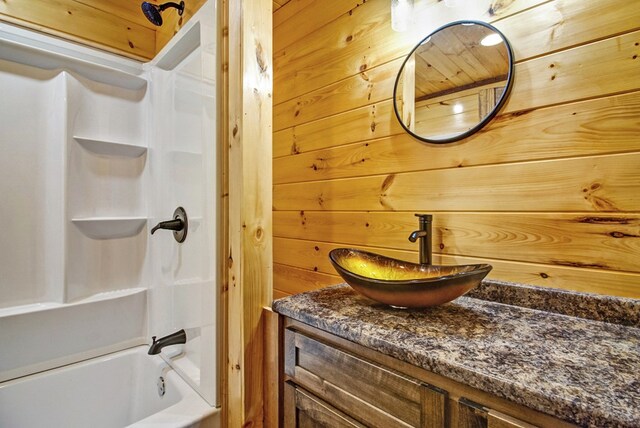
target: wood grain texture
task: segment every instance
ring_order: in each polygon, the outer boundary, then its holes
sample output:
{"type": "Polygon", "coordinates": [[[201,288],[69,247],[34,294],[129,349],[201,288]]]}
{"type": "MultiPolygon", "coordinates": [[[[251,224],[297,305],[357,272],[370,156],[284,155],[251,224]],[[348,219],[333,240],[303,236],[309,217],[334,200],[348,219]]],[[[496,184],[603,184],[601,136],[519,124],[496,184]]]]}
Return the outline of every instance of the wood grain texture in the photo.
{"type": "MultiPolygon", "coordinates": [[[[148,20],[142,12],[141,7],[142,1],[128,1],[118,0],[106,2],[101,0],[73,0],[77,2],[108,13],[112,15],[148,28],[154,31],[158,28],[148,20]]],[[[158,0],[150,0],[149,3],[158,4],[158,0]]]]}
{"type": "Polygon", "coordinates": [[[350,179],[276,185],[274,196],[274,209],[278,211],[285,210],[323,210],[327,211],[346,210],[350,211],[371,210],[403,211],[407,210],[430,211],[586,211],[609,212],[640,211],[640,169],[636,168],[640,160],[640,153],[599,156],[448,169],[370,176],[350,179]]]}
{"type": "MultiPolygon", "coordinates": [[[[516,64],[512,92],[502,110],[503,114],[530,110],[541,107],[637,90],[640,78],[640,63],[637,59],[640,32],[634,32],[592,43],[516,64]],[[598,58],[598,61],[585,62],[583,58],[598,58]]],[[[392,96],[395,78],[404,58],[400,58],[323,87],[274,106],[274,130],[279,130],[388,99],[392,96]]]]}
{"type": "MultiPolygon", "coordinates": [[[[384,2],[373,2],[365,8],[354,9],[352,15],[344,15],[305,38],[298,39],[298,43],[284,50],[276,49],[274,62],[280,72],[276,78],[275,102],[279,103],[315,89],[405,56],[412,47],[432,30],[452,20],[443,10],[445,6],[441,3],[431,4],[415,12],[416,19],[424,23],[417,34],[403,33],[394,33],[388,24],[390,20],[389,5],[384,2]],[[315,64],[323,64],[323,73],[318,73],[314,70],[315,64]]],[[[519,61],[580,44],[598,40],[609,35],[639,29],[640,13],[633,4],[618,5],[617,0],[609,0],[601,2],[585,2],[578,0],[561,0],[552,2],[532,1],[495,2],[487,3],[478,19],[493,22],[507,37],[514,48],[515,57],[519,61]]],[[[273,34],[276,41],[280,34],[273,34]]]]}
{"type": "Polygon", "coordinates": [[[535,425],[530,424],[512,417],[490,409],[487,413],[487,428],[536,428],[535,425]]]}
{"type": "MultiPolygon", "coordinates": [[[[324,24],[308,34],[304,29],[292,36],[276,32],[274,45],[287,46],[275,52],[274,161],[274,252],[279,272],[274,277],[279,296],[327,285],[338,279],[324,258],[331,246],[369,247],[380,253],[400,252],[415,257],[415,248],[405,238],[417,225],[412,212],[431,212],[442,222],[433,241],[437,259],[449,264],[485,260],[494,265],[493,278],[630,297],[640,297],[638,282],[640,187],[640,32],[640,9],[620,0],[587,3],[576,0],[478,2],[479,14],[502,30],[513,45],[517,61],[513,91],[498,117],[483,131],[458,143],[437,146],[419,143],[401,131],[394,114],[391,97],[395,75],[406,52],[414,42],[388,29],[388,3],[367,1],[349,14],[332,15],[310,0],[304,9],[310,17],[315,10],[324,24]]],[[[442,2],[427,2],[416,14],[429,12],[435,26],[451,20],[442,2]]],[[[290,28],[304,25],[295,12],[284,20],[290,28]]]]}
{"type": "MultiPolygon", "coordinates": [[[[155,55],[155,31],[142,24],[128,20],[128,12],[120,15],[113,14],[113,9],[107,7],[97,8],[85,1],[65,0],[7,0],[0,3],[0,19],[29,28],[85,44],[136,59],[149,60],[155,55]]],[[[126,6],[123,11],[130,11],[126,6]]]]}
{"type": "MultiPolygon", "coordinates": [[[[640,272],[635,255],[640,249],[640,214],[602,214],[530,213],[434,212],[432,243],[435,253],[462,256],[525,261],[559,266],[580,267],[633,272],[640,272]]],[[[408,235],[417,228],[414,212],[332,212],[328,213],[320,212],[274,212],[274,234],[282,237],[416,251],[417,244],[408,241],[408,235]]]]}
{"type": "MultiPolygon", "coordinates": [[[[414,382],[418,381],[422,383],[422,391],[431,390],[434,404],[439,407],[438,411],[444,411],[448,413],[443,419],[427,420],[416,426],[427,427],[437,426],[460,427],[487,427],[487,416],[491,414],[507,423],[513,423],[515,427],[529,427],[524,421],[528,421],[536,426],[549,428],[576,427],[572,424],[456,382],[413,365],[401,361],[294,320],[284,317],[283,325],[285,337],[290,338],[285,344],[286,354],[298,355],[306,351],[292,344],[300,344],[300,337],[304,336],[330,349],[334,355],[348,355],[356,361],[364,362],[364,367],[355,366],[354,371],[367,371],[371,366],[375,367],[371,372],[375,374],[375,370],[392,372],[414,382]],[[460,414],[466,410],[470,410],[472,414],[460,414]],[[477,414],[477,418],[471,416],[477,414]],[[467,420],[464,416],[470,416],[467,420]]],[[[294,389],[295,383],[308,381],[317,383],[322,380],[325,366],[328,370],[333,370],[334,359],[328,359],[320,362],[316,370],[321,374],[315,377],[307,376],[303,381],[298,375],[306,375],[311,373],[292,363],[291,378],[285,387],[294,389]]],[[[322,390],[318,395],[328,406],[334,403],[322,390]]],[[[400,426],[397,424],[372,424],[368,426],[400,426]]],[[[285,408],[289,398],[285,395],[285,408]]],[[[361,399],[366,403],[366,398],[362,395],[361,399]]],[[[428,399],[421,402],[426,406],[428,399]]],[[[323,360],[324,355],[317,359],[323,360]]],[[[314,356],[319,353],[313,352],[314,356]]]]}
{"type": "Polygon", "coordinates": [[[325,427],[340,428],[364,428],[366,427],[314,396],[301,389],[296,387],[295,390],[295,404],[297,416],[296,424],[290,426],[297,428],[321,428],[325,427]]]}
{"type": "Polygon", "coordinates": [[[434,428],[445,428],[447,419],[446,409],[447,395],[446,391],[434,387],[429,385],[423,385],[421,389],[422,397],[421,396],[422,418],[420,426],[434,428]]]}
{"type": "Polygon", "coordinates": [[[274,263],[274,279],[275,289],[278,293],[293,294],[305,291],[315,290],[326,286],[339,284],[343,282],[339,276],[304,270],[274,263]]]}
{"type": "Polygon", "coordinates": [[[262,316],[263,307],[271,303],[272,297],[271,161],[271,105],[272,75],[271,56],[272,2],[268,0],[229,2],[228,19],[228,74],[229,78],[228,137],[227,145],[229,152],[229,243],[227,268],[229,281],[228,300],[228,347],[226,373],[228,381],[228,426],[245,426],[262,427],[264,422],[264,320],[262,316]]]}
{"type": "Polygon", "coordinates": [[[340,16],[351,13],[364,2],[361,0],[323,0],[321,8],[313,7],[314,3],[317,4],[318,0],[291,0],[286,7],[275,12],[273,17],[274,33],[274,52],[278,52],[283,55],[282,50],[292,43],[306,36],[322,30],[328,23],[340,16]],[[299,22],[306,22],[304,26],[299,25],[299,22]]]}
{"type": "Polygon", "coordinates": [[[423,394],[421,383],[380,367],[302,335],[295,334],[295,351],[296,357],[294,367],[288,369],[296,383],[367,426],[380,426],[411,427],[420,426],[423,394]]]}
{"type": "Polygon", "coordinates": [[[275,158],[289,155],[293,155],[326,148],[334,147],[343,144],[384,137],[404,132],[398,121],[395,119],[391,100],[382,102],[358,108],[342,113],[288,128],[274,133],[274,150],[273,154],[275,158]]]}
{"type": "MultiPolygon", "coordinates": [[[[18,24],[25,27],[67,39],[138,60],[147,61],[153,58],[202,5],[207,0],[197,0],[187,1],[184,13],[181,17],[171,8],[163,13],[163,26],[157,27],[147,20],[141,10],[141,1],[116,0],[107,2],[96,0],[7,0],[0,3],[0,20],[18,24]]],[[[156,0],[149,1],[158,4],[156,0]]]]}
{"type": "Polygon", "coordinates": [[[282,350],[282,338],[280,334],[280,316],[269,308],[263,308],[265,335],[265,355],[263,371],[265,377],[264,390],[264,414],[264,427],[277,427],[281,426],[282,414],[281,404],[283,371],[281,362],[283,361],[281,354],[282,350]]]}
{"type": "MultiPolygon", "coordinates": [[[[274,155],[283,153],[288,148],[298,153],[274,158],[274,183],[311,181],[476,165],[505,163],[528,160],[562,158],[600,154],[640,151],[640,92],[633,93],[533,110],[523,114],[507,114],[499,116],[483,131],[465,140],[465,144],[455,144],[444,150],[438,145],[419,144],[408,134],[402,133],[372,141],[368,139],[356,143],[330,147],[325,146],[359,138],[356,132],[350,133],[348,129],[364,129],[375,120],[374,113],[392,114],[377,107],[353,110],[358,114],[344,114],[342,120],[329,123],[323,120],[311,123],[314,127],[302,125],[286,136],[283,131],[274,133],[274,155]],[[334,139],[332,132],[340,133],[334,139]],[[486,151],[488,144],[492,149],[486,151]]],[[[377,125],[375,131],[384,132],[377,125]]]]}
{"type": "MultiPolygon", "coordinates": [[[[626,297],[634,297],[640,294],[640,274],[615,271],[607,271],[595,268],[588,268],[565,266],[477,257],[469,257],[439,253],[433,255],[434,264],[457,265],[485,263],[493,265],[493,269],[489,274],[488,278],[553,288],[568,289],[583,292],[598,293],[626,297]]],[[[391,248],[370,246],[355,239],[347,244],[299,239],[274,237],[274,263],[308,271],[307,273],[299,273],[298,276],[322,286],[325,281],[313,279],[314,273],[336,275],[327,255],[332,249],[346,246],[380,254],[390,257],[417,263],[418,259],[417,245],[410,250],[400,250],[391,248]]],[[[280,291],[277,298],[305,290],[304,283],[295,289],[295,282],[287,285],[288,294],[280,291]]],[[[279,280],[287,280],[280,275],[274,282],[274,287],[279,289],[279,280]]]]}

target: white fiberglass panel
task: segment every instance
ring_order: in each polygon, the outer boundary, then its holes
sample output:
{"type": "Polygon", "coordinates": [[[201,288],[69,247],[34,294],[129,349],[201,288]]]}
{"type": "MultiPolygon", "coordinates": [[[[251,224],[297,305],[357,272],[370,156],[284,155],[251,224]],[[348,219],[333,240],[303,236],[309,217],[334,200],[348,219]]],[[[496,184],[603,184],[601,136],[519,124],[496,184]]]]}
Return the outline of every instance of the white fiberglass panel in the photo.
{"type": "Polygon", "coordinates": [[[218,428],[220,424],[220,413],[212,408],[187,385],[161,358],[147,355],[145,347],[138,347],[12,381],[0,385],[0,427],[87,427],[98,428],[125,427],[183,427],[218,428]],[[158,394],[158,381],[162,376],[165,395],[158,394]]]}
{"type": "Polygon", "coordinates": [[[153,160],[154,203],[149,222],[154,225],[158,222],[171,219],[174,209],[180,206],[185,209],[188,217],[188,234],[184,243],[175,242],[171,231],[158,231],[152,238],[152,269],[154,280],[150,294],[150,332],[160,337],[182,329],[187,332],[187,344],[164,348],[162,354],[181,375],[212,405],[217,404],[217,306],[218,286],[217,239],[218,235],[216,198],[218,194],[215,98],[215,42],[215,29],[214,2],[207,2],[175,39],[157,58],[162,67],[154,66],[151,70],[151,86],[154,130],[152,134],[154,143],[149,155],[153,160]],[[171,49],[180,49],[189,55],[176,55],[171,49]]]}
{"type": "Polygon", "coordinates": [[[2,200],[0,207],[0,218],[4,224],[0,239],[0,308],[51,301],[61,301],[62,295],[60,288],[64,275],[63,221],[64,203],[64,170],[65,76],[59,72],[47,71],[3,60],[0,52],[0,193],[2,200]]]}
{"type": "Polygon", "coordinates": [[[76,76],[68,76],[67,169],[67,212],[68,216],[67,237],[68,259],[75,261],[67,267],[66,301],[73,301],[103,292],[138,287],[146,284],[144,275],[147,246],[146,220],[130,228],[124,227],[133,219],[145,219],[147,215],[147,201],[145,189],[147,170],[146,142],[148,97],[146,86],[134,89],[117,87],[76,76]],[[137,151],[125,151],[123,147],[138,147],[137,151]]]}

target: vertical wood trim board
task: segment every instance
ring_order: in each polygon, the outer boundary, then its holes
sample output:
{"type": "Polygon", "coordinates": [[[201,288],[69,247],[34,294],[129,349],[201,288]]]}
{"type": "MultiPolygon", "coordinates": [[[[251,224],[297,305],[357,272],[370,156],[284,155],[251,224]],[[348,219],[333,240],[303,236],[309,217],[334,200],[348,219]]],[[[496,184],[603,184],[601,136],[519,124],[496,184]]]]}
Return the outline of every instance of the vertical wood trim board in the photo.
{"type": "MultiPolygon", "coordinates": [[[[539,0],[479,1],[476,16],[497,26],[512,43],[517,60],[514,89],[500,114],[480,133],[451,145],[429,145],[413,139],[398,126],[391,100],[395,76],[406,53],[421,37],[391,32],[388,2],[375,0],[348,5],[308,0],[296,0],[280,7],[274,17],[274,137],[273,147],[274,191],[274,295],[283,296],[340,282],[326,260],[328,251],[338,246],[363,248],[415,261],[416,248],[405,239],[417,226],[413,212],[433,213],[435,258],[446,264],[485,262],[494,264],[493,278],[566,289],[640,298],[640,122],[640,9],[623,0],[588,2],[576,0],[539,0]],[[310,26],[304,23],[311,15],[315,20],[310,26]]],[[[416,12],[423,28],[432,30],[454,19],[441,2],[425,1],[416,12]]]]}
{"type": "Polygon", "coordinates": [[[271,58],[272,0],[238,0],[228,2],[228,40],[229,111],[228,124],[229,175],[229,245],[227,265],[229,284],[227,295],[227,327],[228,349],[226,375],[228,380],[228,394],[227,427],[249,426],[262,428],[264,421],[264,330],[263,307],[270,305],[272,298],[272,170],[270,158],[272,150],[272,63],[271,58]]]}

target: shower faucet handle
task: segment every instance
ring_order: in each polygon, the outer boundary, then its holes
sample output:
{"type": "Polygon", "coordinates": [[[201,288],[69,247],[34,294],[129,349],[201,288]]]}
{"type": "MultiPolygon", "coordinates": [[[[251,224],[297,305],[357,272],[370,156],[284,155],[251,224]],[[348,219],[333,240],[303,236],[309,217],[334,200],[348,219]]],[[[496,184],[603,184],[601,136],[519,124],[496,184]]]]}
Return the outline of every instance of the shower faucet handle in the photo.
{"type": "Polygon", "coordinates": [[[156,230],[160,229],[164,229],[176,231],[179,231],[183,229],[184,225],[183,221],[179,219],[174,219],[176,220],[163,221],[159,223],[153,228],[152,227],[151,231],[152,236],[156,230]]]}
{"type": "Polygon", "coordinates": [[[182,243],[186,238],[188,227],[188,221],[186,212],[183,207],[178,207],[174,212],[173,216],[173,220],[163,221],[159,223],[150,230],[152,235],[159,229],[173,230],[174,237],[178,243],[182,243]]]}

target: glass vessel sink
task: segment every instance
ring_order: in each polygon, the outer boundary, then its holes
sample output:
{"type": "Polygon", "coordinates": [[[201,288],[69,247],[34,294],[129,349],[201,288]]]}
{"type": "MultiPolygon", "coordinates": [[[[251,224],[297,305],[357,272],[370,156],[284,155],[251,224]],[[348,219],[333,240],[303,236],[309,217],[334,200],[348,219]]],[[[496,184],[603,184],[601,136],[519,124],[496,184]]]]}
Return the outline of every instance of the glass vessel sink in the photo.
{"type": "Polygon", "coordinates": [[[488,264],[456,265],[445,266],[416,264],[387,257],[369,252],[346,248],[336,248],[329,253],[330,260],[336,270],[345,281],[359,293],[376,301],[396,307],[413,308],[433,306],[448,302],[466,293],[478,285],[493,267],[488,264]]]}

